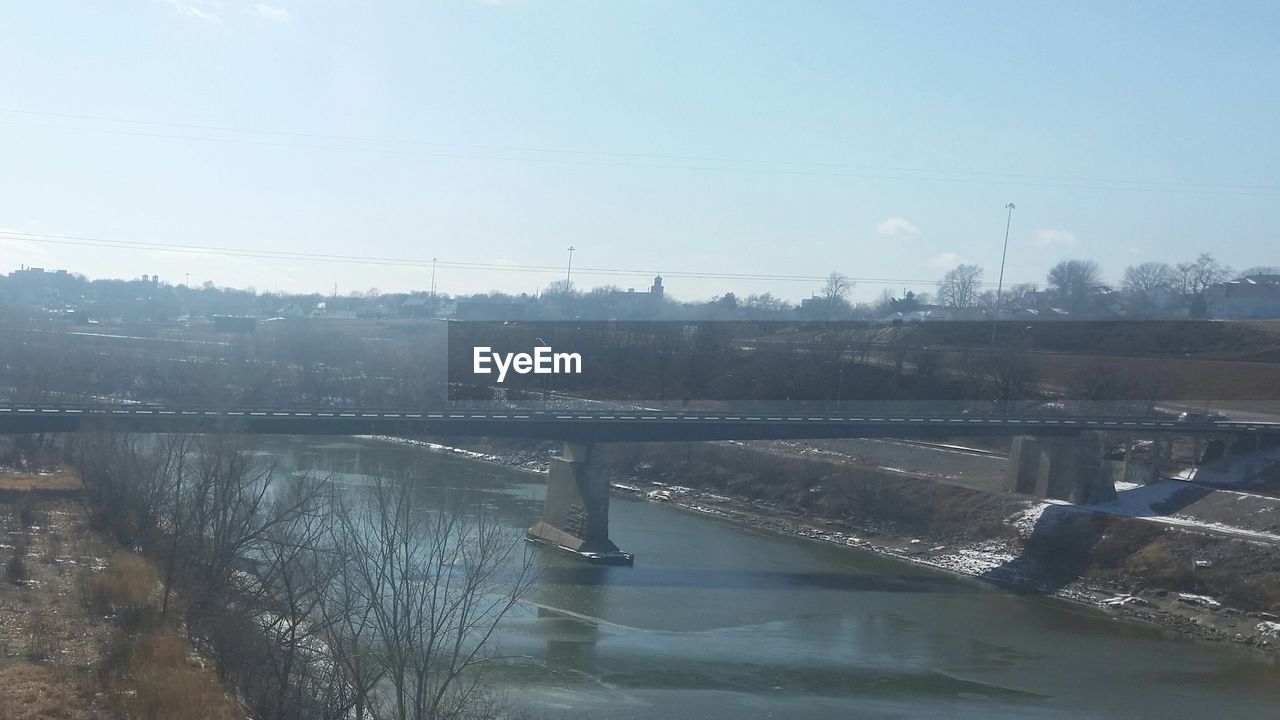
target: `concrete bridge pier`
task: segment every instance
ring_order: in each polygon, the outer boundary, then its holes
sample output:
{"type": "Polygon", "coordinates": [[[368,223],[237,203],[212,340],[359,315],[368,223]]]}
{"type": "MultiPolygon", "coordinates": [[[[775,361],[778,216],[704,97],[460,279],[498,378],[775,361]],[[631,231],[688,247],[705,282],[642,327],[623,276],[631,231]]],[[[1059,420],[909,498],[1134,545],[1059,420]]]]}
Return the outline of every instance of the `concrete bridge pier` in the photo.
{"type": "Polygon", "coordinates": [[[1104,445],[1102,433],[1088,433],[1075,437],[1015,436],[1007,468],[1006,487],[1014,491],[1083,504],[1109,501],[1115,497],[1114,474],[1109,462],[1103,458],[1104,445]]]}
{"type": "Polygon", "coordinates": [[[607,468],[603,462],[602,455],[594,445],[566,442],[563,455],[552,459],[550,464],[543,519],[528,529],[527,536],[532,541],[553,545],[577,554],[603,555],[603,558],[585,557],[608,562],[630,562],[630,556],[622,552],[609,538],[609,508],[610,488],[607,468]]]}

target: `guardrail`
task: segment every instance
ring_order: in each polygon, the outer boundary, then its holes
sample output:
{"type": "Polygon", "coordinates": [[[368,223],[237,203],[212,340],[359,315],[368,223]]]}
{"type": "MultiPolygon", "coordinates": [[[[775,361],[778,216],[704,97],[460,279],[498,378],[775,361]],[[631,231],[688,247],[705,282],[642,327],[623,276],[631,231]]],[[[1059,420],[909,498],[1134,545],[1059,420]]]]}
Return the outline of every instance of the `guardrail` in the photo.
{"type": "Polygon", "coordinates": [[[185,408],[148,405],[119,407],[20,404],[0,406],[0,433],[69,432],[97,425],[138,432],[205,432],[223,429],[254,434],[303,434],[354,435],[363,434],[515,437],[596,442],[675,440],[844,438],[848,437],[954,437],[970,435],[1075,434],[1084,431],[1126,431],[1134,433],[1215,434],[1233,433],[1280,434],[1280,423],[1221,419],[1193,422],[1138,416],[935,415],[919,414],[677,412],[657,411],[486,411],[443,409],[387,409],[369,410],[330,408],[185,408]]]}

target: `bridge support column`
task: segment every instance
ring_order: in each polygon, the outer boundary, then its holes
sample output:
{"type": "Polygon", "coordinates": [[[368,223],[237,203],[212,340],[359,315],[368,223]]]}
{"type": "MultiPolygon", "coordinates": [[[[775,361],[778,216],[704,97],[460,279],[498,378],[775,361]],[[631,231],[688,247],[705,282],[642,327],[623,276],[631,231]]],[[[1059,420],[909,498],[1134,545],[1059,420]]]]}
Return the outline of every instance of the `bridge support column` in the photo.
{"type": "Polygon", "coordinates": [[[1078,503],[1105,502],[1116,497],[1112,471],[1103,460],[1103,441],[1099,434],[1088,434],[1072,438],[1021,436],[1015,437],[1006,472],[1006,487],[1010,490],[1078,503]]]}
{"type": "Polygon", "coordinates": [[[609,537],[609,507],[610,489],[607,467],[603,464],[601,454],[593,445],[566,442],[563,455],[552,459],[550,464],[543,519],[527,531],[530,540],[553,545],[578,554],[604,555],[603,558],[585,557],[610,562],[630,562],[630,555],[621,552],[609,537]]]}

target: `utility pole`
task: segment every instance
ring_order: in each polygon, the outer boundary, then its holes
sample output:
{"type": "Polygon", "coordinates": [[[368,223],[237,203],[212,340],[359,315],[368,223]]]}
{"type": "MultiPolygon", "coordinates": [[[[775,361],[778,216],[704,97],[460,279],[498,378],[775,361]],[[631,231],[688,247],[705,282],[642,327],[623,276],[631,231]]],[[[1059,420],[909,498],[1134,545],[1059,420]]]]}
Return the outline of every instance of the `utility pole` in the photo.
{"type": "Polygon", "coordinates": [[[1003,280],[1009,235],[1010,231],[1012,213],[1015,208],[1014,204],[1011,202],[1006,204],[1007,214],[1006,230],[1002,252],[1002,257],[999,275],[997,294],[992,321],[992,327],[991,344],[994,345],[996,340],[996,332],[1002,296],[1003,280]]]}
{"type": "Polygon", "coordinates": [[[570,289],[571,273],[573,254],[576,248],[572,245],[568,247],[568,262],[566,274],[566,292],[570,289]]]}
{"type": "Polygon", "coordinates": [[[436,270],[437,258],[433,256],[432,261],[431,287],[431,295],[434,297],[436,294],[436,270]]]}

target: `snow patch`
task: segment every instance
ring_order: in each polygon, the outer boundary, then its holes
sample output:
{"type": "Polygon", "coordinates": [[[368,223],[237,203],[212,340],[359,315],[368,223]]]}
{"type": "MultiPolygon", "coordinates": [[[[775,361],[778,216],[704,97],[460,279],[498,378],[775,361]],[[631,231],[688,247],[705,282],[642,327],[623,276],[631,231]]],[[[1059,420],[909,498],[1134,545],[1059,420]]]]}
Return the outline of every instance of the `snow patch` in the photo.
{"type": "Polygon", "coordinates": [[[1129,605],[1149,605],[1150,603],[1136,596],[1130,595],[1121,595],[1100,601],[1102,605],[1112,607],[1121,607],[1129,605]]]}
{"type": "Polygon", "coordinates": [[[1188,603],[1202,605],[1209,607],[1220,607],[1220,603],[1215,599],[1209,596],[1186,593],[1178,593],[1179,599],[1188,603]]]}
{"type": "Polygon", "coordinates": [[[357,435],[355,438],[424,448],[434,452],[438,452],[473,459],[491,462],[501,462],[502,458],[496,455],[477,452],[431,442],[390,436],[374,435],[357,435]]]}
{"type": "Polygon", "coordinates": [[[1189,468],[1178,473],[1177,477],[1211,485],[1230,486],[1242,486],[1260,482],[1269,468],[1280,463],[1280,448],[1268,448],[1262,450],[1234,455],[1230,458],[1216,460],[1196,468],[1189,468]]]}

